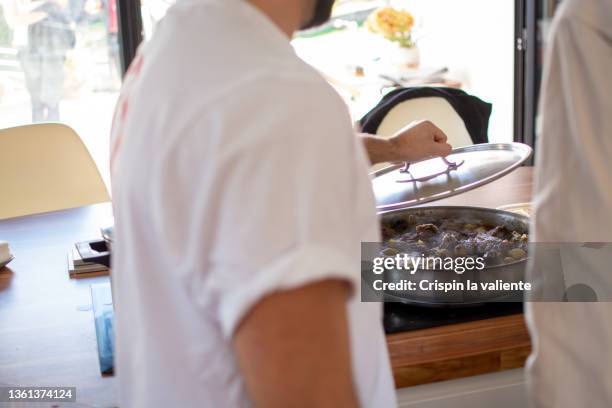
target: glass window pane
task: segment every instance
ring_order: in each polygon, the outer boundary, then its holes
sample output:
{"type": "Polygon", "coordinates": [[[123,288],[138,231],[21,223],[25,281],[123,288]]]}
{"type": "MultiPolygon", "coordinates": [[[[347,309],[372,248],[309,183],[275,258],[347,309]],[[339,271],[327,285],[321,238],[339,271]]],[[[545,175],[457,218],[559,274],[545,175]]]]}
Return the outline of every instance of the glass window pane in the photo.
{"type": "MultiPolygon", "coordinates": [[[[494,105],[489,124],[489,139],[493,142],[509,142],[513,140],[514,98],[514,0],[474,0],[468,1],[440,0],[341,0],[336,2],[332,21],[324,26],[297,35],[292,42],[299,56],[322,72],[343,97],[347,103],[355,120],[359,119],[377,103],[383,95],[397,85],[408,86],[430,85],[457,87],[494,105]],[[391,5],[396,11],[407,11],[411,16],[410,36],[400,36],[392,28],[398,25],[382,23],[373,30],[370,16],[373,10],[391,5]]],[[[379,21],[396,22],[404,20],[385,14],[379,21]]]]}
{"type": "Polygon", "coordinates": [[[0,0],[2,13],[0,19],[0,128],[40,122],[62,122],[74,128],[88,147],[105,177],[108,173],[108,143],[111,119],[121,82],[118,35],[117,0],[0,0]]]}

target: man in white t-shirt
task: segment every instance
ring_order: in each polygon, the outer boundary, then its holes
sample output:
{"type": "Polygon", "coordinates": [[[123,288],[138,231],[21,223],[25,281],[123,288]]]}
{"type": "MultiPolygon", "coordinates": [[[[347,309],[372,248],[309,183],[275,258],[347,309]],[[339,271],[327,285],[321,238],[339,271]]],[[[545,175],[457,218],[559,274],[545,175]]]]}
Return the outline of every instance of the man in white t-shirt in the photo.
{"type": "Polygon", "coordinates": [[[332,1],[296,0],[179,0],[161,21],[151,41],[141,47],[126,76],[113,123],[111,161],[116,231],[113,272],[117,344],[116,360],[122,407],[203,407],[274,406],[394,407],[395,393],[381,320],[381,303],[360,303],[360,241],[379,241],[378,221],[367,168],[370,162],[413,160],[451,152],[444,133],[427,121],[414,124],[390,140],[354,134],[346,107],[332,88],[313,69],[297,58],[288,40],[296,29],[321,23],[329,17],[332,1]]]}

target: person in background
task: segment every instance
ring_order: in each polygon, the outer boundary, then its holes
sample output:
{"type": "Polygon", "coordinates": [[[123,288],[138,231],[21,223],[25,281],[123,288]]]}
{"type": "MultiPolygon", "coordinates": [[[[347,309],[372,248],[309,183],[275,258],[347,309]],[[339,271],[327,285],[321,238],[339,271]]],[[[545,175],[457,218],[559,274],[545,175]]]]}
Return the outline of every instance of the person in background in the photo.
{"type": "Polygon", "coordinates": [[[108,51],[112,82],[119,87],[121,76],[121,67],[119,51],[119,38],[118,34],[119,30],[117,8],[117,0],[104,0],[107,26],[107,41],[108,51]]]}
{"type": "Polygon", "coordinates": [[[385,161],[412,161],[451,153],[444,134],[432,123],[423,121],[412,124],[389,140],[354,133],[347,107],[331,86],[312,68],[297,57],[289,41],[296,30],[323,24],[330,16],[333,0],[184,0],[173,5],[158,26],[150,42],[142,44],[128,70],[115,113],[111,138],[111,170],[116,239],[113,248],[113,292],[116,316],[116,365],[119,381],[120,406],[134,408],[203,407],[391,407],[396,405],[394,386],[382,323],[382,304],[360,302],[361,261],[360,242],[381,240],[368,165],[385,161]]]}
{"type": "Polygon", "coordinates": [[[17,51],[18,56],[23,54],[27,48],[28,42],[28,29],[29,25],[39,22],[46,17],[46,13],[35,10],[43,4],[45,0],[38,1],[22,0],[1,0],[0,3],[3,8],[3,13],[8,26],[12,33],[12,45],[17,51]]]}
{"type": "Polygon", "coordinates": [[[26,86],[31,100],[32,122],[59,121],[59,105],[62,95],[64,80],[64,62],[68,51],[74,47],[75,41],[75,35],[70,23],[66,0],[50,0],[39,2],[32,2],[20,0],[7,0],[10,4],[7,20],[15,32],[18,48],[18,55],[25,78],[26,86]]]}
{"type": "Polygon", "coordinates": [[[117,0],[101,0],[100,5],[102,17],[106,27],[106,40],[108,52],[108,57],[109,63],[108,65],[111,85],[112,89],[116,90],[120,88],[122,74],[119,49],[119,38],[118,34],[119,30],[117,8],[117,0]]]}
{"type": "MultiPolygon", "coordinates": [[[[551,243],[612,242],[612,89],[610,76],[612,72],[612,0],[564,0],[555,15],[545,61],[540,108],[540,127],[536,153],[534,209],[530,236],[537,243],[551,243]]],[[[527,321],[532,338],[533,350],[527,366],[529,396],[533,406],[539,408],[612,407],[612,305],[609,298],[599,303],[579,303],[537,302],[527,303],[527,321]]],[[[611,293],[612,281],[609,265],[593,266],[593,260],[580,255],[581,247],[571,254],[577,272],[584,280],[599,283],[595,289],[601,293],[611,293]]],[[[542,282],[554,282],[557,268],[543,270],[542,282]]],[[[542,249],[536,246],[535,258],[542,249]]]]}
{"type": "Polygon", "coordinates": [[[36,9],[42,5],[45,1],[11,0],[3,0],[0,4],[2,4],[4,16],[8,25],[12,31],[12,39],[13,45],[19,50],[27,46],[27,30],[29,25],[39,22],[47,16],[43,11],[36,11],[36,9]]]}

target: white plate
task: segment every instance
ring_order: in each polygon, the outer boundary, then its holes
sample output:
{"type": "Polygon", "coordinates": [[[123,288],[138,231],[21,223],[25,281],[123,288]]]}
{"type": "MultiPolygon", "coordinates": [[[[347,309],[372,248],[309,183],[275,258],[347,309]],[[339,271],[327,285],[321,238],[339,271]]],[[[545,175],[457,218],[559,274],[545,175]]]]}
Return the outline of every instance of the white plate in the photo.
{"type": "Polygon", "coordinates": [[[14,257],[12,254],[6,261],[0,262],[0,269],[1,269],[9,264],[14,258],[14,257]]]}

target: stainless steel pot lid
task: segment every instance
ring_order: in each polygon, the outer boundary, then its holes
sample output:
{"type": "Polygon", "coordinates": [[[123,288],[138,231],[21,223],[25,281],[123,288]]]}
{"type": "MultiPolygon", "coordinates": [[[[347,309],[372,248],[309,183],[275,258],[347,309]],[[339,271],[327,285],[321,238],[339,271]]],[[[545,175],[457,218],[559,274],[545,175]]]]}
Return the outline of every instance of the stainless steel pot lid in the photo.
{"type": "Polygon", "coordinates": [[[529,146],[521,143],[487,143],[462,147],[454,149],[451,154],[444,159],[440,158],[434,158],[411,164],[396,164],[374,172],[372,182],[378,210],[383,211],[408,207],[456,195],[493,181],[507,174],[519,166],[531,156],[532,150],[529,146]]]}

